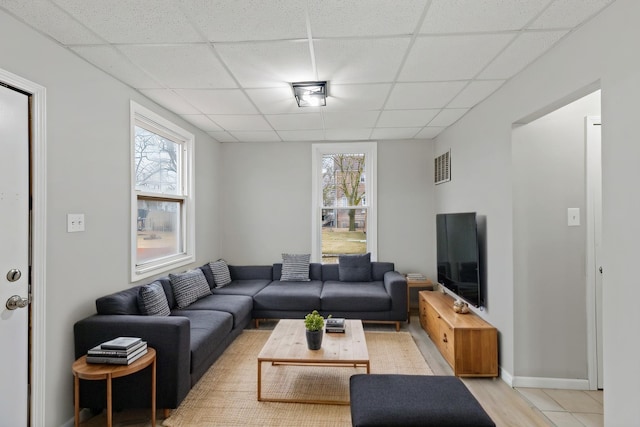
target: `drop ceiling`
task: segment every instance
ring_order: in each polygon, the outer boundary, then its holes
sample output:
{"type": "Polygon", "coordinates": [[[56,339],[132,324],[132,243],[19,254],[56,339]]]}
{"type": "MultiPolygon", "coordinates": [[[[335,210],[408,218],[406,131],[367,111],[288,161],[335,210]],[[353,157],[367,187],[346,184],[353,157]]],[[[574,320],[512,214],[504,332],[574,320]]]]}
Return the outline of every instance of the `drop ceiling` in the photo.
{"type": "Polygon", "coordinates": [[[177,114],[221,142],[304,141],[336,141],[434,138],[547,50],[615,0],[107,0],[0,0],[1,8],[99,68],[177,114]],[[298,108],[290,82],[328,80],[327,106],[298,108]]]}

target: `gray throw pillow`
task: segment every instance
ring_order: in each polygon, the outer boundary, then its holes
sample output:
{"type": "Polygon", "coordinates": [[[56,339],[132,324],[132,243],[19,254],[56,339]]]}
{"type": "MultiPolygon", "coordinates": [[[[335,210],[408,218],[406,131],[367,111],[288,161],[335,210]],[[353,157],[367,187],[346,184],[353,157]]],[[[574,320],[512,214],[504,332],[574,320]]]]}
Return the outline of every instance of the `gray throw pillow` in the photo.
{"type": "Polygon", "coordinates": [[[225,260],[221,259],[210,263],[209,265],[213,275],[215,286],[217,288],[221,288],[231,283],[232,281],[229,269],[227,264],[225,260]]]}
{"type": "Polygon", "coordinates": [[[339,255],[339,280],[345,282],[366,282],[371,281],[371,268],[370,253],[360,255],[339,255]]]}
{"type": "Polygon", "coordinates": [[[185,308],[202,297],[213,294],[212,293],[204,275],[200,269],[195,269],[179,274],[169,274],[176,301],[178,308],[185,308]]]}
{"type": "Polygon", "coordinates": [[[283,253],[282,256],[283,260],[282,271],[280,281],[310,281],[309,274],[310,254],[289,254],[283,253]]]}
{"type": "Polygon", "coordinates": [[[143,315],[158,316],[167,316],[170,314],[170,310],[166,296],[162,284],[157,281],[140,287],[138,294],[138,303],[140,311],[143,315]]]}

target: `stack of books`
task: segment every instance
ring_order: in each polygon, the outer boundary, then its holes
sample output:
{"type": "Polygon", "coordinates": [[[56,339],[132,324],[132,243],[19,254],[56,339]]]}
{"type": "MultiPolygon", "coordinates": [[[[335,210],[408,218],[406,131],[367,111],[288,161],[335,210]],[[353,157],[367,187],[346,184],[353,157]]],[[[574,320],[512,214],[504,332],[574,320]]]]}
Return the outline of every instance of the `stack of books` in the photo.
{"type": "Polygon", "coordinates": [[[103,343],[89,350],[86,359],[87,363],[104,364],[110,364],[129,365],[147,353],[147,343],[140,338],[134,337],[119,337],[103,343]]]}
{"type": "Polygon", "coordinates": [[[328,318],[325,322],[325,329],[327,333],[344,333],[345,331],[345,319],[343,318],[328,318]]]}
{"type": "Polygon", "coordinates": [[[427,279],[425,275],[421,273],[410,273],[406,274],[407,279],[418,281],[426,281],[427,279]]]}

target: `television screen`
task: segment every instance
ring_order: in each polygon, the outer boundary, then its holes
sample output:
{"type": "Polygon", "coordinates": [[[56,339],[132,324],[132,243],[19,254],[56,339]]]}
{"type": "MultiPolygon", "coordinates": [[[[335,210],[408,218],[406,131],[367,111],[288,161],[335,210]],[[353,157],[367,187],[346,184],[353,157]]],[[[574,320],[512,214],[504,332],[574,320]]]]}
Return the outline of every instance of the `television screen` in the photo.
{"type": "Polygon", "coordinates": [[[480,282],[480,258],[476,217],[476,213],[453,213],[449,214],[436,214],[437,228],[437,262],[438,282],[450,290],[471,305],[478,307],[483,305],[480,282]]]}

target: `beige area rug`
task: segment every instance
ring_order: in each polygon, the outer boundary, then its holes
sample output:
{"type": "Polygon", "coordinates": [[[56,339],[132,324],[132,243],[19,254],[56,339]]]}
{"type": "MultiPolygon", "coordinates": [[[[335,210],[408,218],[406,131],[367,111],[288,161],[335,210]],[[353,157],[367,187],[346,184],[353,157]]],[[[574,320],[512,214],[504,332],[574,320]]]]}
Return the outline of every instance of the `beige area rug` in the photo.
{"type": "MultiPolygon", "coordinates": [[[[257,402],[257,356],[270,335],[271,331],[245,330],[230,346],[193,388],[182,403],[162,425],[170,427],[215,426],[351,426],[350,408],[346,405],[333,405],[263,402],[257,402]]],[[[263,396],[271,398],[298,396],[308,397],[327,396],[337,400],[348,400],[349,377],[356,373],[365,373],[365,368],[339,367],[323,367],[273,366],[263,363],[263,396]]],[[[418,374],[433,375],[431,370],[408,332],[365,332],[370,359],[372,374],[381,373],[418,374]]]]}

